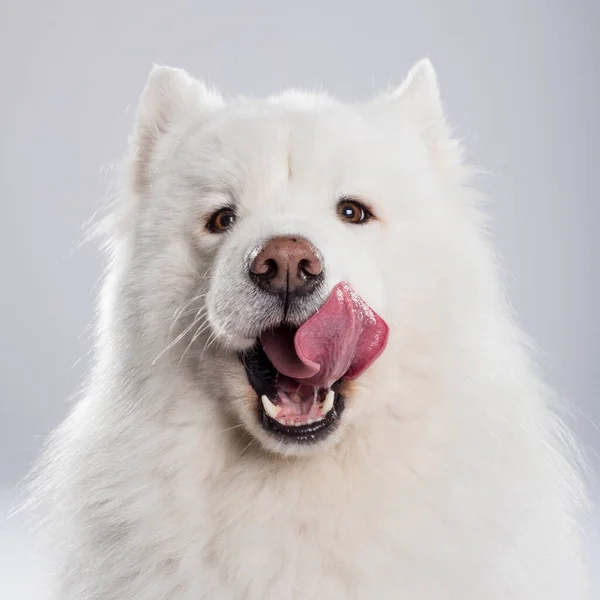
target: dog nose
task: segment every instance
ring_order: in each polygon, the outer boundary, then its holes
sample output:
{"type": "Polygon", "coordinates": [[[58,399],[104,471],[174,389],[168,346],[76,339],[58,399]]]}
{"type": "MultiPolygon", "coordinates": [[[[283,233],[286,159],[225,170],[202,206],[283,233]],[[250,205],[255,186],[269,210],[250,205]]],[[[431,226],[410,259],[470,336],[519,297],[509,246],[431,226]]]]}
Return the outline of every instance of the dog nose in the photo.
{"type": "Polygon", "coordinates": [[[307,294],[312,292],[322,280],[323,262],[317,249],[304,238],[293,236],[282,236],[270,239],[252,262],[249,269],[251,277],[258,286],[273,294],[307,294]]]}

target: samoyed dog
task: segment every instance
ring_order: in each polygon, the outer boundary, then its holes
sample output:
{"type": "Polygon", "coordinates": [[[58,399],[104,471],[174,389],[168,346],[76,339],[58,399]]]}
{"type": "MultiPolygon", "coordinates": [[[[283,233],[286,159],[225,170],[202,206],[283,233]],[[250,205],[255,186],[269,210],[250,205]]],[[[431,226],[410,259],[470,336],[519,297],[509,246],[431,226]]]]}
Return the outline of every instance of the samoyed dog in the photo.
{"type": "Polygon", "coordinates": [[[445,120],[432,65],[422,60],[399,88],[361,104],[347,105],[321,95],[290,92],[264,100],[226,100],[179,69],[154,67],[139,102],[121,194],[109,228],[110,263],[101,298],[95,364],[82,399],[50,440],[36,479],[35,496],[45,508],[55,598],[61,600],[501,600],[581,600],[587,591],[578,522],[586,495],[577,464],[577,448],[560,418],[560,407],[534,370],[527,345],[508,308],[468,168],[445,120]]]}

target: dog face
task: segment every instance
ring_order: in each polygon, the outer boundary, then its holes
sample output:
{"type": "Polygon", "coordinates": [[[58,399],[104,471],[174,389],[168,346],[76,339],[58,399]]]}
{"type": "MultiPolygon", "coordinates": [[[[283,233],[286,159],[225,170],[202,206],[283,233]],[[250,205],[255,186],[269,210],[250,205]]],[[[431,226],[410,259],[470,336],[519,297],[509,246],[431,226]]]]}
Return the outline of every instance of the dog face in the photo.
{"type": "MultiPolygon", "coordinates": [[[[134,224],[130,262],[136,273],[135,302],[152,362],[189,369],[211,398],[271,451],[300,455],[339,441],[350,424],[358,428],[366,413],[381,410],[392,402],[379,383],[379,363],[393,364],[427,330],[429,336],[453,300],[447,294],[443,310],[431,311],[431,303],[439,305],[440,285],[456,267],[448,227],[461,213],[448,197],[460,181],[460,153],[447,134],[432,68],[426,60],[415,67],[399,90],[359,106],[346,106],[325,97],[290,93],[264,101],[240,100],[228,103],[179,70],[154,68],[141,99],[132,144],[130,188],[122,222],[134,224]],[[314,315],[325,314],[336,293],[349,301],[349,313],[364,311],[379,322],[377,356],[384,347],[381,337],[390,329],[389,345],[378,360],[351,382],[344,372],[333,381],[303,380],[277,368],[280,353],[295,353],[300,330],[344,346],[354,326],[326,319],[301,329],[314,315]]],[[[341,364],[344,347],[326,359],[341,364]]]]}

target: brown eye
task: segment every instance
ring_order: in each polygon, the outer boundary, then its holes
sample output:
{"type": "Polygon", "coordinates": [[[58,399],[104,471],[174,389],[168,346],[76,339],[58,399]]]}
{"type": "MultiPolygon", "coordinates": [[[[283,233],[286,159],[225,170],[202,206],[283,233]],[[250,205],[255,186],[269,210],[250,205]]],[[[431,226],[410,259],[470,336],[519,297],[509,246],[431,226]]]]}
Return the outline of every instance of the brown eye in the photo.
{"type": "Polygon", "coordinates": [[[235,213],[232,208],[226,207],[219,210],[212,214],[207,223],[207,229],[212,233],[222,233],[232,227],[235,222],[235,213]]]}
{"type": "Polygon", "coordinates": [[[362,204],[356,200],[342,199],[337,206],[337,213],[341,220],[353,224],[363,224],[369,221],[373,216],[371,212],[362,204]]]}

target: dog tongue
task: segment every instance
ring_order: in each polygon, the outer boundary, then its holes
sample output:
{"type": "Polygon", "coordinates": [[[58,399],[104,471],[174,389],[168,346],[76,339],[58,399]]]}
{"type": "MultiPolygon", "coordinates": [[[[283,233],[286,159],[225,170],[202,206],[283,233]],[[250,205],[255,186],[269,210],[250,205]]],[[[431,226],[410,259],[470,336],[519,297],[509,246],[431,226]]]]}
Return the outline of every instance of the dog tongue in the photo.
{"type": "Polygon", "coordinates": [[[379,356],[383,351],[387,342],[389,330],[387,325],[346,282],[341,282],[332,291],[328,299],[318,312],[304,323],[296,332],[281,328],[265,332],[260,339],[265,352],[273,365],[281,374],[305,384],[321,388],[328,388],[340,378],[355,379],[368,368],[379,356]]]}

